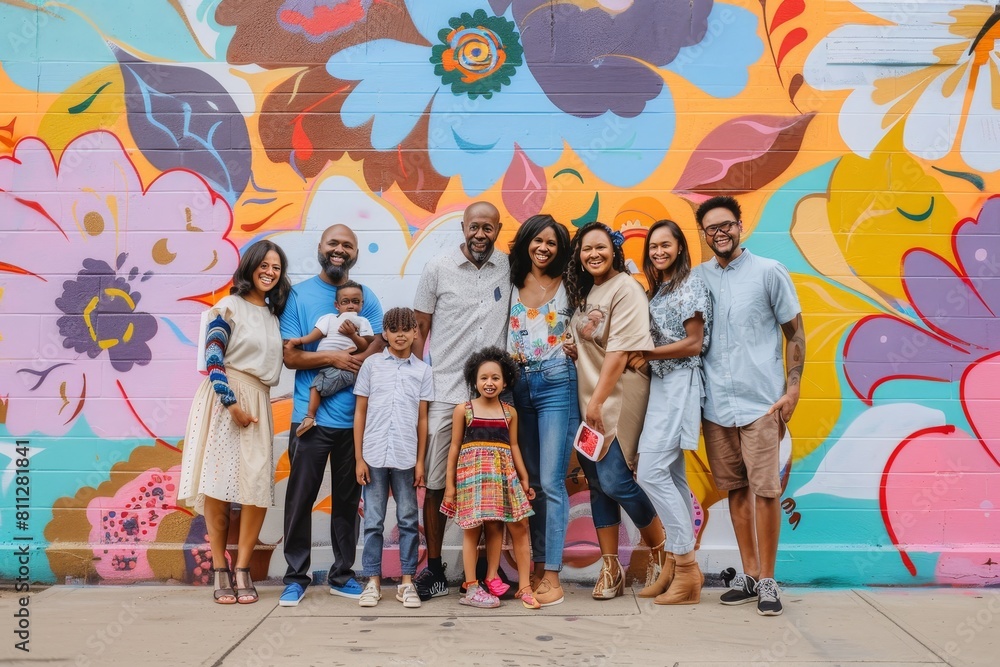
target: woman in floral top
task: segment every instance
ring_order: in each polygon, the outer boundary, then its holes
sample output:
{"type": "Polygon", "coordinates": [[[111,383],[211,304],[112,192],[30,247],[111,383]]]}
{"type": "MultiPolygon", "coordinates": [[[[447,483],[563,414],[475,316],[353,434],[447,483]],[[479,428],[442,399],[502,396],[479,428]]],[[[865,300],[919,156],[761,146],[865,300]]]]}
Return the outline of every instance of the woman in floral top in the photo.
{"type": "Polygon", "coordinates": [[[650,557],[660,558],[661,570],[653,591],[656,604],[694,604],[699,602],[703,577],[694,555],[695,537],[693,532],[690,490],[686,479],[684,450],[697,450],[703,390],[701,355],[707,350],[712,320],[712,308],[708,288],[699,276],[691,273],[691,261],[687,241],[677,224],[666,219],[655,223],[648,232],[643,259],[643,269],[649,284],[651,333],[656,347],[644,353],[653,373],[647,410],[638,449],[637,481],[646,492],[666,528],[666,543],[650,557]]]}
{"type": "Polygon", "coordinates": [[[511,246],[510,256],[512,292],[508,334],[508,351],[521,366],[521,372],[513,390],[518,419],[518,437],[531,484],[535,491],[534,515],[529,518],[536,585],[534,597],[543,607],[558,604],[565,599],[559,576],[569,516],[569,499],[565,484],[574,434],[579,424],[576,369],[564,346],[572,342],[569,333],[570,308],[561,276],[569,258],[570,241],[567,229],[545,214],[531,217],[521,225],[511,246]]]}

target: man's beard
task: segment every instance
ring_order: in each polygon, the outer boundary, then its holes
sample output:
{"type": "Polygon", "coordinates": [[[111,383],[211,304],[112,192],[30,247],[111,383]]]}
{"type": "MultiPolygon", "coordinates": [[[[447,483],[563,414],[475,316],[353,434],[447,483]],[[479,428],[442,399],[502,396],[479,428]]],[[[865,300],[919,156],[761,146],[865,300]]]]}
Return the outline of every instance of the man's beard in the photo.
{"type": "Polygon", "coordinates": [[[728,261],[739,247],[739,244],[731,237],[727,237],[731,243],[727,251],[720,251],[714,247],[712,249],[715,255],[720,258],[728,261]]]}
{"type": "Polygon", "coordinates": [[[472,248],[470,243],[467,246],[470,255],[477,264],[482,264],[489,258],[494,248],[494,244],[488,244],[486,249],[482,252],[475,252],[472,248]]]}
{"type": "Polygon", "coordinates": [[[338,266],[333,263],[328,255],[318,251],[318,260],[323,272],[331,282],[335,284],[340,282],[348,276],[349,271],[358,260],[345,255],[337,255],[344,259],[344,263],[338,266]]]}

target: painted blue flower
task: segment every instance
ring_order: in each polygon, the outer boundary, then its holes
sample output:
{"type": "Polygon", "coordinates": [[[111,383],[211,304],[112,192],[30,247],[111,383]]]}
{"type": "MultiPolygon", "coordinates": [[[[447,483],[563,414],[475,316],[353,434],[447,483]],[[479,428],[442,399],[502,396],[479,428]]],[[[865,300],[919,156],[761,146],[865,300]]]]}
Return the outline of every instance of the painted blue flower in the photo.
{"type": "MultiPolygon", "coordinates": [[[[344,102],[341,112],[343,123],[352,128],[372,121],[371,140],[375,150],[392,150],[402,142],[423,115],[429,112],[428,147],[434,169],[447,176],[461,176],[464,189],[472,195],[488,189],[501,177],[513,158],[515,143],[534,162],[545,167],[557,162],[567,145],[597,177],[616,186],[631,187],[645,179],[662,163],[675,132],[673,96],[665,82],[657,95],[640,104],[639,111],[627,116],[608,111],[589,117],[568,113],[551,101],[532,74],[510,11],[497,17],[485,0],[463,4],[460,12],[450,3],[407,0],[406,5],[414,24],[431,46],[381,39],[350,47],[335,54],[326,65],[330,74],[338,79],[359,82],[344,102]]],[[[739,93],[747,84],[748,66],[759,58],[764,48],[756,35],[757,17],[747,10],[716,3],[707,17],[705,35],[700,42],[680,49],[676,58],[662,70],[648,66],[662,77],[668,69],[715,96],[726,97],[739,93]]]]}

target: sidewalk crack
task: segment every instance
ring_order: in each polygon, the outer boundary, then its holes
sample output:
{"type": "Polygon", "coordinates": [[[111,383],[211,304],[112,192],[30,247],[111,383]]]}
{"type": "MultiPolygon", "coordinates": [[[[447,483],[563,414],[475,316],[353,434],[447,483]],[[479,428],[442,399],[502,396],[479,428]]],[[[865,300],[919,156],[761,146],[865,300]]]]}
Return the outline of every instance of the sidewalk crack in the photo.
{"type": "Polygon", "coordinates": [[[866,603],[874,610],[938,658],[941,662],[950,667],[954,667],[953,663],[950,662],[943,649],[939,650],[933,642],[926,641],[919,636],[916,631],[912,630],[902,621],[898,619],[882,608],[869,596],[863,590],[851,589],[853,593],[866,603]]]}

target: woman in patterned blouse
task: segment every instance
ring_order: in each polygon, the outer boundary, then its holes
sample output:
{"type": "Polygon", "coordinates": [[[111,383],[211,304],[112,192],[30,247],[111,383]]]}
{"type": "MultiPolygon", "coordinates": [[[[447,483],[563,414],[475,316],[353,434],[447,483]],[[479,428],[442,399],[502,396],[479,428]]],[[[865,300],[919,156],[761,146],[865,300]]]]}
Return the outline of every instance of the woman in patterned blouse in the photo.
{"type": "Polygon", "coordinates": [[[666,545],[651,556],[660,558],[661,568],[654,592],[656,604],[697,604],[704,577],[694,557],[695,541],[690,491],[686,478],[684,450],[697,450],[703,390],[701,355],[707,350],[712,318],[712,307],[708,289],[702,280],[691,272],[691,260],[687,242],[678,225],[669,219],[655,222],[647,234],[643,259],[643,269],[649,284],[651,333],[656,347],[642,354],[650,363],[652,373],[650,397],[638,450],[637,480],[652,502],[666,529],[666,545]]]}
{"type": "Polygon", "coordinates": [[[559,577],[569,516],[569,499],[565,483],[574,435],[579,423],[576,369],[565,348],[572,343],[569,333],[570,308],[561,276],[571,253],[568,230],[549,215],[532,216],[521,225],[510,248],[511,303],[508,331],[508,352],[521,366],[521,372],[513,390],[514,402],[518,415],[518,437],[531,484],[535,491],[534,514],[529,520],[534,565],[535,597],[542,607],[558,604],[565,598],[559,577]]]}

